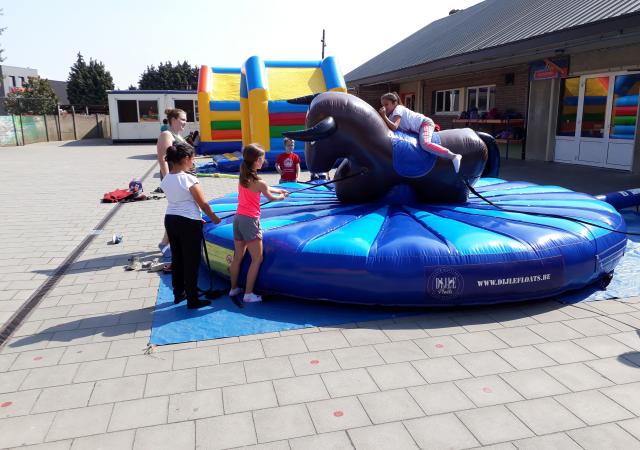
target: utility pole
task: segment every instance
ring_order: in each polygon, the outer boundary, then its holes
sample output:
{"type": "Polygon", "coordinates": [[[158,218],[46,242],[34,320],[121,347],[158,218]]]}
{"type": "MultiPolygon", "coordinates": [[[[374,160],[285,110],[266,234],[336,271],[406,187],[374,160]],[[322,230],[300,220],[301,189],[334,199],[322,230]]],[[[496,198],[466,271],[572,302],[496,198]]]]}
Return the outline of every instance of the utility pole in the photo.
{"type": "Polygon", "coordinates": [[[325,49],[326,45],[325,36],[325,29],[323,29],[322,32],[322,41],[321,39],[322,45],[322,59],[324,59],[325,55],[325,49]]]}

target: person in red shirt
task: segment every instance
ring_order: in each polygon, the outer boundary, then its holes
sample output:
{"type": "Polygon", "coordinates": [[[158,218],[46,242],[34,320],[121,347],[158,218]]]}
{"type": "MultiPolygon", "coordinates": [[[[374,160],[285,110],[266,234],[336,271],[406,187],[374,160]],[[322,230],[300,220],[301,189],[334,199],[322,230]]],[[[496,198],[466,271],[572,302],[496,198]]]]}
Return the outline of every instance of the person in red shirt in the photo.
{"type": "Polygon", "coordinates": [[[280,183],[287,182],[297,182],[300,172],[300,159],[298,155],[293,152],[295,145],[295,141],[285,137],[284,142],[285,152],[279,155],[276,164],[276,169],[280,175],[280,183]]]}

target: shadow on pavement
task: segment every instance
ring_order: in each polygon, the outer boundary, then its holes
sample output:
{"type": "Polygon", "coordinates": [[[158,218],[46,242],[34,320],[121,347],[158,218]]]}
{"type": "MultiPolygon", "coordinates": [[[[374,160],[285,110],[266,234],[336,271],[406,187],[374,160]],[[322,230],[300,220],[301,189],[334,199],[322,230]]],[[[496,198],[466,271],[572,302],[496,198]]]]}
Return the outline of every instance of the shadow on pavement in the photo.
{"type": "Polygon", "coordinates": [[[153,154],[148,154],[134,155],[127,157],[127,159],[144,160],[155,160],[157,159],[157,155],[155,153],[153,154]]]}
{"type": "Polygon", "coordinates": [[[60,146],[63,147],[77,147],[98,146],[113,146],[111,139],[95,138],[90,139],[84,139],[66,142],[60,146]]]}
{"type": "MultiPolygon", "coordinates": [[[[407,308],[397,309],[398,313],[412,312],[416,315],[404,315],[395,319],[376,320],[335,325],[336,327],[368,329],[397,332],[402,331],[410,333],[414,331],[416,335],[407,339],[447,336],[466,332],[465,327],[484,329],[483,325],[488,325],[486,329],[493,329],[495,323],[521,320],[533,314],[543,314],[564,306],[553,300],[533,301],[534,302],[491,306],[477,306],[465,308],[432,309],[422,308],[407,308]]],[[[177,320],[173,302],[166,302],[154,306],[135,310],[102,314],[92,317],[79,318],[41,330],[32,335],[17,338],[7,347],[14,348],[29,346],[42,342],[69,342],[76,341],[80,344],[87,343],[82,340],[91,336],[101,336],[88,342],[95,342],[121,336],[131,338],[136,331],[140,331],[139,324],[143,323],[150,328],[152,320],[156,324],[165,324],[177,320]]],[[[221,299],[213,302],[212,306],[239,312],[234,305],[221,299]]],[[[188,316],[200,316],[210,314],[212,309],[193,310],[188,316]]],[[[247,314],[248,310],[242,310],[242,314],[247,314]]],[[[186,302],[181,304],[186,308],[186,302]]]]}
{"type": "MultiPolygon", "coordinates": [[[[110,269],[116,266],[121,266],[124,272],[124,266],[127,265],[131,256],[138,256],[142,262],[156,258],[162,261],[162,256],[158,249],[154,251],[134,252],[124,254],[112,255],[108,255],[90,259],[84,259],[75,262],[69,266],[65,274],[75,274],[100,271],[110,269]]],[[[58,268],[43,270],[33,270],[32,273],[37,273],[49,276],[53,274],[58,268]]]]}

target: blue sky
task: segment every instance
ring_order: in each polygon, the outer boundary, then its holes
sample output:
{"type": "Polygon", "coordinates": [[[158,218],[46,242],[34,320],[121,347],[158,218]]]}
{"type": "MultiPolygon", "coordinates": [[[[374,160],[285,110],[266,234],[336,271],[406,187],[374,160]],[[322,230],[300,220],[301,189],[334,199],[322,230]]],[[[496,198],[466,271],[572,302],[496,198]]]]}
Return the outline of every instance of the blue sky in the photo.
{"type": "Polygon", "coordinates": [[[42,77],[65,81],[78,53],[102,61],[113,76],[116,88],[126,89],[131,83],[135,85],[146,66],[165,61],[187,61],[193,65],[206,64],[216,66],[239,67],[251,54],[274,60],[312,60],[320,58],[322,28],[326,29],[327,47],[324,54],[336,56],[345,74],[429,23],[447,15],[452,8],[463,9],[478,3],[478,0],[406,0],[399,2],[373,0],[365,1],[325,0],[321,2],[282,0],[224,0],[147,1],[117,0],[102,2],[67,0],[31,0],[27,8],[24,2],[2,2],[3,15],[0,19],[0,27],[7,27],[0,39],[6,65],[36,68],[42,77]]]}

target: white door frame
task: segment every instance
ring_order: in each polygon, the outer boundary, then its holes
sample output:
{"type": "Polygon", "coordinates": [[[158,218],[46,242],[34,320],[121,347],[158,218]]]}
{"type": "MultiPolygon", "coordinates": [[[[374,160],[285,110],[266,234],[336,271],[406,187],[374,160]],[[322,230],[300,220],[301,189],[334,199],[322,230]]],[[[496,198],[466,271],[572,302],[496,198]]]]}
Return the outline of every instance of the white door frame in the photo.
{"type": "Polygon", "coordinates": [[[557,149],[559,143],[565,147],[569,146],[574,147],[574,160],[560,159],[554,156],[554,161],[625,170],[631,171],[633,164],[633,154],[630,164],[622,166],[608,163],[607,159],[610,143],[621,144],[629,144],[633,152],[634,141],[622,139],[609,139],[615,81],[615,76],[632,74],[640,72],[630,71],[615,71],[617,72],[593,73],[580,75],[578,102],[576,116],[576,129],[573,137],[569,136],[555,136],[557,149]],[[581,132],[584,107],[584,96],[587,78],[609,77],[609,83],[605,114],[604,132],[602,138],[596,138],[582,137],[581,132]],[[580,159],[580,155],[581,143],[600,143],[603,147],[603,157],[602,162],[595,162],[580,159]]]}

